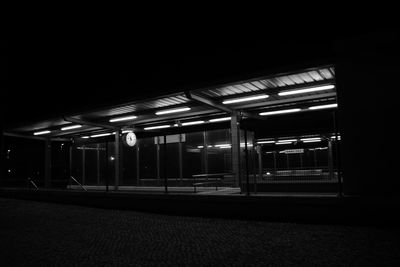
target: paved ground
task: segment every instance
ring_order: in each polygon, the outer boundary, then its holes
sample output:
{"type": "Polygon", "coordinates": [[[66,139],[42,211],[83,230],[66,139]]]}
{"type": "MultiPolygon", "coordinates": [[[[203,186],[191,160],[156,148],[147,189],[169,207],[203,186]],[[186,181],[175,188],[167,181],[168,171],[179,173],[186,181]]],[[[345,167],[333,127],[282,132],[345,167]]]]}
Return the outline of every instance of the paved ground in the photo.
{"type": "Polygon", "coordinates": [[[400,228],[386,228],[280,223],[200,218],[158,215],[129,211],[109,210],[0,198],[0,266],[400,266],[400,228]]]}

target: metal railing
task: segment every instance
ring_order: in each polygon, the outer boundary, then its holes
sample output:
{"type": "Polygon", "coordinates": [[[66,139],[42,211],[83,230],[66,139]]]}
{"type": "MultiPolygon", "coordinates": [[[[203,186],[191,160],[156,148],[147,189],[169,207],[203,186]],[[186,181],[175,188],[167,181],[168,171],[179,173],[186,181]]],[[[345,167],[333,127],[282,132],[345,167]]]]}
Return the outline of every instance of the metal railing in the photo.
{"type": "Polygon", "coordinates": [[[27,179],[29,183],[33,185],[37,191],[38,190],[40,189],[38,187],[33,180],[29,177],[27,179]]]}
{"type": "Polygon", "coordinates": [[[86,188],[80,183],[72,176],[70,176],[71,179],[81,187],[84,191],[88,192],[86,188]]]}

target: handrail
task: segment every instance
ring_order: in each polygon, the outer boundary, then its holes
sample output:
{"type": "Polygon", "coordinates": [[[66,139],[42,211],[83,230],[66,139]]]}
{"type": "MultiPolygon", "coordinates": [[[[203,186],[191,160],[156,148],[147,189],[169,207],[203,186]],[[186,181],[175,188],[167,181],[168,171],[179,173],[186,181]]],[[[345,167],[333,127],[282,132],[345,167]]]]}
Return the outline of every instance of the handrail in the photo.
{"type": "Polygon", "coordinates": [[[39,189],[32,179],[29,177],[28,176],[28,181],[34,186],[36,190],[40,190],[39,189]]]}
{"type": "Polygon", "coordinates": [[[88,192],[86,188],[84,188],[82,184],[81,184],[72,176],[70,176],[72,180],[78,184],[81,188],[87,192],[88,192]]]}

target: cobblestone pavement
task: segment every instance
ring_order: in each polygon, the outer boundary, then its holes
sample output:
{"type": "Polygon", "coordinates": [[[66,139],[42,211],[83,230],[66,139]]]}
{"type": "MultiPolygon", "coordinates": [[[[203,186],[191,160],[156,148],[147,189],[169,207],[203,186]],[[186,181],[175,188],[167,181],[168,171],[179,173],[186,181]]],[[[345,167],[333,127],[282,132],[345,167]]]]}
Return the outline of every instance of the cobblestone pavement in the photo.
{"type": "Polygon", "coordinates": [[[6,199],[0,198],[0,266],[225,266],[400,266],[400,228],[384,228],[283,223],[172,216],[152,214],[131,211],[109,210],[58,204],[6,199]]]}

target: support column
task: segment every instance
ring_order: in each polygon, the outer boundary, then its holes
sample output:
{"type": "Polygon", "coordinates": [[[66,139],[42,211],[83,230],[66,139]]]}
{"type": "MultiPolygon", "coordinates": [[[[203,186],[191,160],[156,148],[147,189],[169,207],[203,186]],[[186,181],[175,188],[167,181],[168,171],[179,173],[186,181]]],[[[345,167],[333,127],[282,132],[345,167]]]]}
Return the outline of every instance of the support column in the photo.
{"type": "Polygon", "coordinates": [[[330,138],[328,141],[328,162],[329,178],[331,180],[333,180],[334,176],[333,165],[333,157],[332,146],[332,142],[330,138]]]}
{"type": "Polygon", "coordinates": [[[249,177],[249,173],[248,154],[247,137],[247,123],[248,122],[244,121],[244,134],[245,152],[245,159],[246,177],[246,191],[247,195],[250,195],[250,190],[249,177]]]}
{"type": "Polygon", "coordinates": [[[44,184],[45,188],[49,188],[51,185],[51,140],[48,138],[46,138],[45,143],[45,157],[44,176],[44,184]]]}
{"type": "Polygon", "coordinates": [[[163,146],[163,171],[164,181],[165,193],[168,193],[168,186],[167,169],[167,142],[166,135],[163,136],[164,141],[163,146]]]}
{"type": "Polygon", "coordinates": [[[121,166],[120,161],[120,136],[121,130],[117,130],[115,133],[115,175],[114,190],[117,191],[119,187],[120,175],[121,172],[120,171],[121,166]]]}
{"type": "Polygon", "coordinates": [[[4,134],[2,129],[1,128],[0,135],[0,187],[4,186],[3,185],[3,179],[5,179],[6,168],[5,163],[5,149],[4,134]]]}
{"type": "Polygon", "coordinates": [[[180,183],[182,186],[183,172],[183,163],[182,146],[182,135],[180,132],[179,137],[179,175],[180,183]]]}
{"type": "Polygon", "coordinates": [[[204,173],[207,174],[206,176],[206,180],[208,180],[208,148],[207,136],[207,132],[205,131],[203,131],[203,155],[204,169],[204,173]]]}
{"type": "Polygon", "coordinates": [[[100,151],[101,147],[100,144],[97,144],[97,160],[96,169],[97,167],[96,171],[97,181],[97,185],[100,186],[100,151]]]}
{"type": "Polygon", "coordinates": [[[69,182],[68,188],[71,189],[72,181],[71,176],[73,176],[72,169],[72,153],[74,142],[72,142],[69,147],[69,164],[68,169],[69,167],[68,176],[68,184],[69,182]]]}
{"type": "Polygon", "coordinates": [[[140,145],[139,145],[141,141],[139,140],[137,140],[136,147],[136,169],[137,181],[136,185],[139,186],[140,184],[140,145]]]}
{"type": "Polygon", "coordinates": [[[85,179],[86,177],[86,148],[84,144],[82,147],[82,179],[81,183],[82,185],[86,185],[85,179]]]}
{"type": "Polygon", "coordinates": [[[157,185],[160,185],[161,183],[161,177],[160,170],[161,172],[160,157],[160,136],[157,136],[156,139],[156,161],[157,167],[156,165],[157,173],[157,185]]]}
{"type": "Polygon", "coordinates": [[[263,172],[262,155],[262,146],[260,145],[258,145],[256,149],[258,155],[258,159],[259,175],[259,180],[262,181],[263,179],[263,172]]]}
{"type": "Polygon", "coordinates": [[[237,186],[241,187],[241,175],[240,170],[241,172],[240,163],[240,133],[239,129],[240,123],[240,118],[238,118],[238,114],[237,113],[233,113],[231,117],[231,132],[232,154],[232,171],[234,175],[235,181],[237,186]]]}

